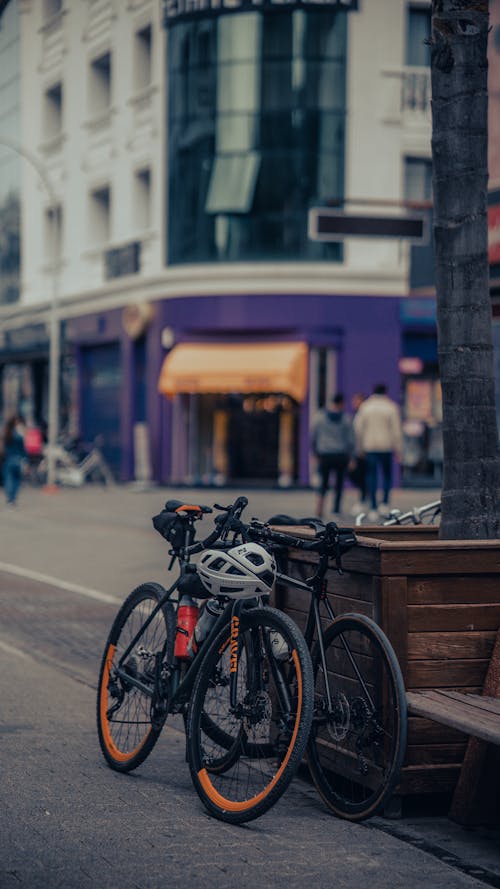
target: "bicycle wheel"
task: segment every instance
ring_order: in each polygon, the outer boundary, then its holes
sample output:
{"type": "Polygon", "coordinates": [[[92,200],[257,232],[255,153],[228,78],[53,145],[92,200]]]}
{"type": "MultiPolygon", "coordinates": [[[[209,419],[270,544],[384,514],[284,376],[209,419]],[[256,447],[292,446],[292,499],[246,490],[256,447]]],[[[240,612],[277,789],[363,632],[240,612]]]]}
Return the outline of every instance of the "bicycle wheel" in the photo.
{"type": "Polygon", "coordinates": [[[397,658],[385,634],[370,618],[361,615],[347,614],[336,619],[325,632],[324,641],[327,672],[326,678],[319,647],[316,642],[312,657],[315,682],[313,725],[308,747],[308,762],[313,780],[323,800],[336,815],[354,821],[364,820],[381,809],[398,780],[406,748],[407,717],[405,688],[397,658]],[[326,692],[326,681],[329,685],[331,699],[330,713],[326,692]]]}
{"type": "Polygon", "coordinates": [[[158,612],[138,640],[122,665],[122,669],[131,677],[140,681],[144,690],[130,683],[117,673],[117,667],[123,654],[165,593],[164,588],[157,583],[145,583],[137,588],[129,595],[115,618],[106,645],[101,665],[98,688],[97,705],[97,722],[100,747],[107,762],[113,769],[124,772],[134,769],[144,761],[155,745],[166,718],[166,706],[160,710],[153,707],[153,693],[155,689],[155,676],[161,664],[172,662],[175,633],[175,612],[171,603],[167,602],[158,612]]]}
{"type": "Polygon", "coordinates": [[[210,814],[229,823],[241,823],[257,817],[269,809],[286,790],[305,752],[312,720],[312,697],[313,679],[310,655],[302,635],[291,619],[272,608],[261,607],[241,611],[240,619],[236,707],[230,707],[230,676],[232,655],[230,626],[224,627],[205,653],[193,690],[188,718],[188,759],[194,786],[210,814]]]}

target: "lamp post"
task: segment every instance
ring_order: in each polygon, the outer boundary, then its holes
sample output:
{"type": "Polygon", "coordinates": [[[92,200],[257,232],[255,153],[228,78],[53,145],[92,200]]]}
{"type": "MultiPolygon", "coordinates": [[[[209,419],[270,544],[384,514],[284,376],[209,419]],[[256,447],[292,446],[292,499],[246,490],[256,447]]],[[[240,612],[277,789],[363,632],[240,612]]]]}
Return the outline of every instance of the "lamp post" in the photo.
{"type": "MultiPolygon", "coordinates": [[[[59,379],[60,345],[59,302],[59,276],[55,267],[52,274],[49,322],[49,388],[47,468],[47,490],[55,490],[55,452],[59,431],[59,379]]],[[[45,168],[36,155],[18,143],[2,137],[0,141],[0,145],[11,150],[28,162],[38,175],[46,191],[51,208],[56,208],[57,200],[53,186],[45,168]]]]}

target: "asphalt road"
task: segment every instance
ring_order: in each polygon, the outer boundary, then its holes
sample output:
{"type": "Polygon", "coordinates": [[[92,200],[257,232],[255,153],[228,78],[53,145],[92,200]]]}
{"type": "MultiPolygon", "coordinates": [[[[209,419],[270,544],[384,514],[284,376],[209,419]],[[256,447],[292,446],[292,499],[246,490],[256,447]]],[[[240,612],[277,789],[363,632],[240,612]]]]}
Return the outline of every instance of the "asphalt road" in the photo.
{"type": "Polygon", "coordinates": [[[270,813],[244,827],[232,827],[209,818],[196,796],[184,758],[184,738],[178,723],[168,723],[155,750],[136,772],[125,777],[108,770],[98,748],[95,726],[95,686],[102,649],[118,602],[138,581],[163,578],[166,552],[149,519],[170,492],[84,491],[63,492],[52,497],[25,489],[18,510],[0,510],[0,889],[81,889],[163,889],[167,887],[286,887],[359,887],[415,889],[424,885],[446,889],[500,885],[499,832],[468,833],[441,818],[403,819],[397,823],[378,818],[357,826],[331,817],[308,782],[298,778],[270,813]]]}

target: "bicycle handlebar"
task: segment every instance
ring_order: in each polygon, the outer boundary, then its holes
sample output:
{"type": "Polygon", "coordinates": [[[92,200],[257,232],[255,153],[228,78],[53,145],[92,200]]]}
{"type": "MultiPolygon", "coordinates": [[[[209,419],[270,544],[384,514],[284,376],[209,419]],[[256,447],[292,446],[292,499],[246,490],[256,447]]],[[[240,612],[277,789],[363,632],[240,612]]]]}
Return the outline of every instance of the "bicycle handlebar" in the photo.
{"type": "Polygon", "coordinates": [[[187,552],[192,555],[210,547],[219,539],[225,540],[232,530],[239,530],[240,521],[239,520],[244,509],[248,503],[248,499],[244,496],[239,496],[234,503],[226,507],[214,503],[214,508],[222,511],[226,514],[217,516],[215,520],[216,528],[203,540],[198,542],[187,548],[187,552]]]}

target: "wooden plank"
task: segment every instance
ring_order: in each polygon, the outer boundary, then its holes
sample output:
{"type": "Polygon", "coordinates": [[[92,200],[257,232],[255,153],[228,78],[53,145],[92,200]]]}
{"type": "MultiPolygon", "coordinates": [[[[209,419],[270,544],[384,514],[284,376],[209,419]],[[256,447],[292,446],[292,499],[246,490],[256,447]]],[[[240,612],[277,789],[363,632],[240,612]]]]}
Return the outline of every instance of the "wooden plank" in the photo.
{"type": "Polygon", "coordinates": [[[468,736],[463,733],[424,717],[414,716],[410,714],[408,718],[408,743],[417,746],[421,746],[425,749],[428,745],[466,744],[468,736]]]}
{"type": "Polygon", "coordinates": [[[402,795],[416,795],[426,793],[443,793],[453,791],[460,771],[460,766],[453,764],[438,764],[440,765],[410,766],[405,766],[402,771],[400,785],[400,791],[402,795]]]}
{"type": "Polygon", "coordinates": [[[497,575],[482,573],[476,577],[470,575],[458,576],[409,576],[408,581],[408,604],[439,604],[496,603],[500,602],[500,589],[497,575]]]}
{"type": "Polygon", "coordinates": [[[495,631],[471,631],[467,632],[442,632],[408,633],[408,656],[409,660],[474,659],[490,659],[496,635],[495,631]]]}
{"type": "Polygon", "coordinates": [[[408,605],[408,632],[443,631],[464,631],[496,630],[500,625],[500,604],[481,604],[465,605],[454,604],[440,606],[408,605]]]}
{"type": "Polygon", "coordinates": [[[419,689],[450,688],[457,687],[466,689],[473,688],[482,688],[488,666],[488,660],[430,660],[409,661],[407,666],[406,681],[406,687],[410,690],[419,689]]]}
{"type": "Polygon", "coordinates": [[[458,698],[451,698],[441,691],[431,691],[427,692],[407,692],[407,701],[410,712],[428,717],[492,743],[500,743],[500,720],[496,714],[492,714],[475,706],[474,696],[463,695],[458,698]]]}
{"type": "Polygon", "coordinates": [[[401,668],[404,680],[406,679],[408,663],[407,577],[382,577],[380,581],[380,590],[379,594],[380,610],[379,624],[390,640],[401,668]]]}
{"type": "Polygon", "coordinates": [[[458,766],[462,763],[467,745],[467,741],[464,735],[464,742],[457,744],[439,744],[422,746],[420,745],[408,745],[405,759],[405,763],[410,766],[416,765],[453,764],[458,766]]]}
{"type": "Polygon", "coordinates": [[[457,701],[462,704],[465,697],[467,704],[473,704],[475,710],[489,714],[494,717],[500,719],[500,698],[496,698],[484,695],[476,696],[464,695],[452,690],[442,691],[448,699],[457,701]]]}
{"type": "MultiPolygon", "coordinates": [[[[474,736],[469,742],[451,805],[449,817],[462,824],[469,825],[480,823],[488,806],[488,799],[491,809],[497,803],[498,791],[498,780],[494,771],[489,776],[485,767],[488,757],[488,745],[474,736]]],[[[499,628],[485,681],[483,691],[484,698],[488,699],[486,706],[494,708],[496,713],[497,704],[490,699],[500,698],[500,630],[499,628]]]]}

